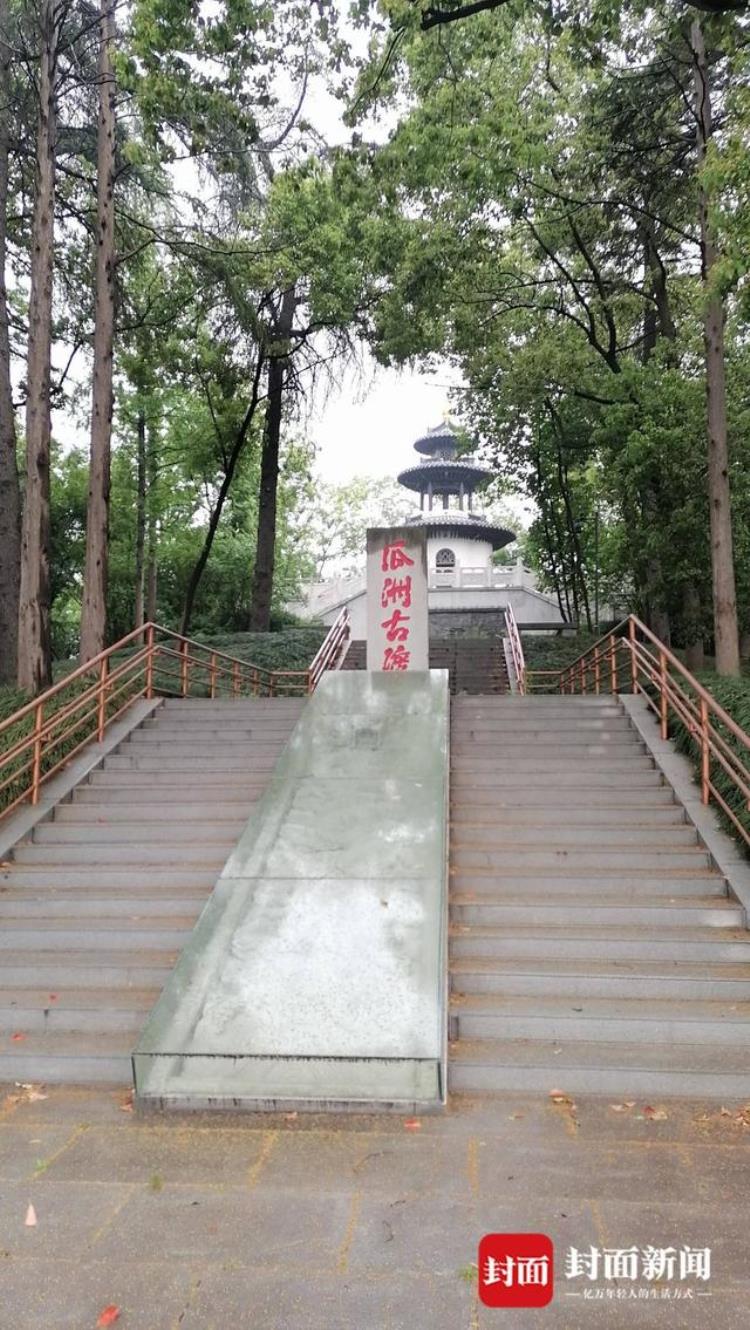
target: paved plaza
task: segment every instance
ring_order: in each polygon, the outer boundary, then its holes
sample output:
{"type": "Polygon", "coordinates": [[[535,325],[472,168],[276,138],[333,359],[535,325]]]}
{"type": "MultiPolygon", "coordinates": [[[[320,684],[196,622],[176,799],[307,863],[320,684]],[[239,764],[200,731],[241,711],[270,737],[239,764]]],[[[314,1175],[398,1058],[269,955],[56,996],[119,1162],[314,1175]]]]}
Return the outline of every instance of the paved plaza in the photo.
{"type": "Polygon", "coordinates": [[[740,1106],[674,1101],[613,1107],[605,1100],[521,1095],[455,1100],[444,1114],[411,1120],[395,1116],[138,1116],[124,1091],[8,1086],[3,1092],[0,1122],[0,1324],[3,1330],[94,1330],[105,1307],[118,1307],[120,1330],[510,1330],[659,1327],[740,1330],[748,1325],[747,1201],[750,1178],[750,1130],[740,1106]],[[626,1280],[599,1282],[602,1298],[570,1296],[585,1283],[562,1277],[566,1249],[647,1247],[712,1248],[712,1276],[690,1300],[664,1297],[669,1281],[656,1281],[635,1299],[626,1280]],[[504,1311],[479,1306],[474,1295],[478,1238],[487,1231],[548,1233],[556,1246],[555,1300],[545,1309],[504,1311]]]}

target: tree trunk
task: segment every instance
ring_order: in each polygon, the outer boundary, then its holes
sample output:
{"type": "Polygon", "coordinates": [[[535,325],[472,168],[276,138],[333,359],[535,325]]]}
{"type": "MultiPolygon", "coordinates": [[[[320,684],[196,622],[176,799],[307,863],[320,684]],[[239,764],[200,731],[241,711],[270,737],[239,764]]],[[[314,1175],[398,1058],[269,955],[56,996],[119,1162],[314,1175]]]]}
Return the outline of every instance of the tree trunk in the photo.
{"type": "Polygon", "coordinates": [[[145,575],[146,591],[145,618],[147,622],[156,622],[157,616],[158,550],[157,507],[157,451],[153,434],[153,427],[149,426],[146,438],[146,461],[147,483],[146,509],[147,513],[146,530],[146,571],[145,575]]]}
{"type": "Polygon", "coordinates": [[[274,341],[281,344],[279,350],[270,353],[268,376],[268,398],[262,448],[257,540],[249,624],[250,631],[269,632],[274,570],[279,460],[284,384],[289,362],[288,347],[297,300],[293,286],[283,293],[279,315],[273,330],[274,341]]]}
{"type": "MultiPolygon", "coordinates": [[[[669,612],[664,600],[664,583],[662,562],[657,552],[651,551],[647,554],[645,567],[646,579],[645,591],[646,609],[645,616],[648,627],[666,646],[671,644],[671,626],[669,612]]],[[[643,516],[643,527],[646,532],[658,530],[660,521],[660,506],[656,483],[653,479],[646,482],[642,494],[643,516]]]]}
{"type": "MultiPolygon", "coordinates": [[[[708,492],[710,517],[715,651],[717,673],[723,675],[739,674],[739,644],[733,550],[727,430],[724,341],[725,310],[721,298],[712,287],[711,278],[718,256],[709,215],[708,197],[701,184],[699,198],[702,274],[705,302],[704,321],[708,438],[708,492]]],[[[703,31],[697,17],[691,24],[691,42],[693,51],[699,169],[703,166],[712,132],[712,116],[708,68],[703,31]]]]}
{"type": "Polygon", "coordinates": [[[146,467],[146,423],[144,411],[142,407],[138,412],[137,427],[137,451],[136,474],[137,493],[136,504],[135,575],[135,627],[140,627],[144,621],[145,571],[146,515],[147,472],[146,467]]]}
{"type": "Polygon", "coordinates": [[[19,612],[19,645],[18,686],[34,694],[51,683],[49,552],[50,534],[50,454],[51,416],[50,397],[54,238],[56,112],[55,88],[58,32],[55,21],[55,0],[41,0],[39,33],[40,41],[39,96],[36,150],[36,166],[31,241],[31,267],[27,369],[26,434],[26,489],[23,515],[19,612]]]}
{"type": "Polygon", "coordinates": [[[99,40],[99,105],[97,159],[97,199],[95,315],[90,460],[85,563],[81,626],[81,662],[98,654],[105,647],[106,629],[112,413],[113,409],[113,353],[115,298],[115,247],[114,206],[116,91],[112,62],[112,47],[114,39],[113,0],[101,0],[99,40]]]}
{"type": "Polygon", "coordinates": [[[7,246],[7,217],[9,174],[9,107],[11,95],[11,49],[7,39],[9,21],[8,0],[0,0],[0,684],[15,682],[17,674],[19,593],[21,546],[21,504],[16,452],[16,438],[11,379],[11,361],[6,276],[7,246]]]}
{"type": "Polygon", "coordinates": [[[683,589],[683,612],[685,639],[685,663],[688,669],[694,671],[702,669],[705,663],[702,624],[702,610],[700,593],[698,588],[694,582],[687,582],[683,589]]]}
{"type": "Polygon", "coordinates": [[[229,454],[223,479],[209,520],[209,524],[203,546],[191,573],[186,592],[180,631],[183,636],[188,634],[196,595],[200,581],[208,561],[225,502],[229,492],[239,459],[247,441],[250,428],[257,408],[262,370],[264,363],[262,348],[259,348],[250,402],[229,454]]]}

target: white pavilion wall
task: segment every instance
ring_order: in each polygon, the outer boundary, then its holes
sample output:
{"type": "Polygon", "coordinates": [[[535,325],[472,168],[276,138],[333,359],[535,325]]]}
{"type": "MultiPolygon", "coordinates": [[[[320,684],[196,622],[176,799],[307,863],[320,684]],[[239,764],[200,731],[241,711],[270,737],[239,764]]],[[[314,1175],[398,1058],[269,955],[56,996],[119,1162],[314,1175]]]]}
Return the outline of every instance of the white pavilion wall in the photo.
{"type": "Polygon", "coordinates": [[[434,572],[436,564],[436,556],[439,550],[450,549],[455,555],[456,567],[489,569],[492,557],[492,543],[450,535],[443,536],[429,536],[427,545],[428,573],[434,572]]]}

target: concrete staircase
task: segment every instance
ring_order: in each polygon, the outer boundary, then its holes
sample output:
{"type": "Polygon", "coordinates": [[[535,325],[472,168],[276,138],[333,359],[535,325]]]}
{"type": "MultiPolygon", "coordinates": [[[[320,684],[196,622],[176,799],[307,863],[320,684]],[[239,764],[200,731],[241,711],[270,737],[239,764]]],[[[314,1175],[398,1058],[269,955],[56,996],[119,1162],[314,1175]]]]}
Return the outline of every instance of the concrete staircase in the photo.
{"type": "Polygon", "coordinates": [[[130,1052],[252,808],[262,792],[305,702],[296,699],[186,700],[167,700],[121,744],[27,840],[18,844],[0,874],[0,1081],[131,1082],[130,1052]]]}
{"type": "Polygon", "coordinates": [[[631,1097],[642,1095],[747,1096],[750,1091],[750,940],[741,906],[727,895],[727,887],[619,703],[611,698],[457,698],[452,702],[450,1017],[449,1086],[455,1092],[563,1090],[631,1097]]]}
{"type": "MultiPolygon", "coordinates": [[[[500,638],[461,638],[431,639],[429,653],[430,669],[448,669],[450,692],[455,695],[463,693],[489,695],[505,693],[510,691],[503,643],[500,638]]],[[[349,670],[364,670],[366,666],[366,641],[354,640],[350,645],[342,667],[349,670]]]]}

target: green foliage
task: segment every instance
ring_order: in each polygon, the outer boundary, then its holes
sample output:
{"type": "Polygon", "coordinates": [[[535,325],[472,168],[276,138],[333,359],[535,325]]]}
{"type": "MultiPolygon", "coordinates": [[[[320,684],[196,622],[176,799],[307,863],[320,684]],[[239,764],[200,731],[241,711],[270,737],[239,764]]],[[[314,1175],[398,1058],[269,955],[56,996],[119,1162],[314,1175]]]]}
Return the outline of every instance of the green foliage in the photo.
{"type": "MultiPolygon", "coordinates": [[[[699,680],[717,702],[746,733],[750,734],[750,678],[746,673],[738,678],[719,677],[712,670],[699,673],[699,680]]],[[[750,835],[750,811],[741,793],[718,762],[711,763],[711,780],[746,831],[750,835]]],[[[700,780],[701,764],[700,745],[680,721],[670,717],[670,734],[679,750],[689,756],[693,764],[696,780],[700,780]]],[[[745,767],[746,779],[750,778],[750,765],[747,748],[739,742],[726,727],[713,721],[718,732],[745,767]]],[[[730,820],[720,808],[719,813],[727,832],[740,839],[730,820]]]]}

